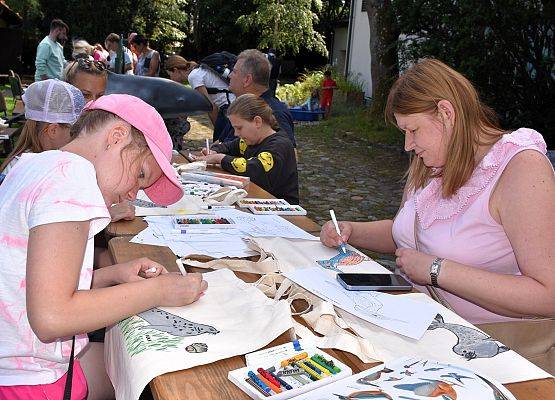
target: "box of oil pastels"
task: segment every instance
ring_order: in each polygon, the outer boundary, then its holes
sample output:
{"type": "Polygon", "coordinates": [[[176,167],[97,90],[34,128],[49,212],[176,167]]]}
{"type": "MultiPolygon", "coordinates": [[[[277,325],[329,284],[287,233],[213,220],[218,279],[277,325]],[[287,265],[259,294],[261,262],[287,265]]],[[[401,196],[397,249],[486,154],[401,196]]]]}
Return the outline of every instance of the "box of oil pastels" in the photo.
{"type": "Polygon", "coordinates": [[[254,214],[266,214],[289,215],[306,215],[306,210],[298,205],[292,205],[283,199],[273,199],[251,198],[244,198],[238,202],[238,205],[243,208],[247,208],[254,214]]]}
{"type": "Polygon", "coordinates": [[[262,399],[269,398],[275,400],[289,399],[336,381],[352,375],[352,370],[346,365],[317,348],[306,348],[294,353],[289,352],[285,357],[281,351],[273,351],[287,345],[283,345],[261,351],[274,353],[275,357],[268,357],[256,358],[260,361],[250,362],[247,354],[247,367],[234,370],[228,373],[228,378],[252,399],[262,399]]]}

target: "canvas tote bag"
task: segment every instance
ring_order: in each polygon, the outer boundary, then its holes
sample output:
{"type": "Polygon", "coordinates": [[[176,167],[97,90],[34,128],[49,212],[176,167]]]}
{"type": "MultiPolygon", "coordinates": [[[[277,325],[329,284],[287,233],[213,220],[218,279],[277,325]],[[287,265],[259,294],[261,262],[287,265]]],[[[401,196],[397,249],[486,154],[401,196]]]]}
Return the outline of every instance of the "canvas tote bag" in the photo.
{"type": "MultiPolygon", "coordinates": [[[[531,362],[541,368],[555,376],[555,319],[551,318],[529,318],[519,321],[512,321],[481,324],[475,326],[512,349],[531,362]]],[[[455,311],[436,288],[430,285],[425,286],[433,299],[452,311],[455,311]]],[[[418,232],[418,219],[415,212],[414,229],[414,235],[416,250],[420,251],[419,247],[418,232]]]]}

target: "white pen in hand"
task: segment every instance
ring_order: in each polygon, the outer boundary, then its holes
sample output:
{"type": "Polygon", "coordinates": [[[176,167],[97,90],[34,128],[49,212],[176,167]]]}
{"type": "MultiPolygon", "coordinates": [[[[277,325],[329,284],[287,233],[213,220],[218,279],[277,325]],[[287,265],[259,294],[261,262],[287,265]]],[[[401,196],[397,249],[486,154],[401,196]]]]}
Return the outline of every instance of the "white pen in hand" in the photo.
{"type": "Polygon", "coordinates": [[[209,139],[208,138],[204,139],[206,140],[206,155],[209,155],[210,153],[209,139]]]}
{"type": "Polygon", "coordinates": [[[342,241],[341,246],[342,252],[346,254],[347,252],[345,244],[343,241],[339,227],[334,211],[335,210],[330,210],[330,215],[333,223],[335,227],[337,233],[340,237],[342,241]]]}

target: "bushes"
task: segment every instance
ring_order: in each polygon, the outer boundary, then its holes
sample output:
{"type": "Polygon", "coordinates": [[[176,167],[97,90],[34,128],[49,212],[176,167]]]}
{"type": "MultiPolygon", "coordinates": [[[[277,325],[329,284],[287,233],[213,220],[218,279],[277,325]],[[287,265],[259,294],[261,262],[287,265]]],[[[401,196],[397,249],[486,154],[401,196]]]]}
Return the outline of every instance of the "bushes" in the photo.
{"type": "MultiPolygon", "coordinates": [[[[320,88],[322,84],[325,69],[320,70],[304,72],[295,83],[280,85],[276,91],[276,95],[280,100],[284,101],[290,106],[297,106],[303,104],[309,97],[313,88],[320,88]]],[[[359,76],[354,76],[349,74],[346,78],[332,69],[332,77],[337,83],[338,90],[345,93],[354,92],[362,92],[363,85],[359,76]]]]}

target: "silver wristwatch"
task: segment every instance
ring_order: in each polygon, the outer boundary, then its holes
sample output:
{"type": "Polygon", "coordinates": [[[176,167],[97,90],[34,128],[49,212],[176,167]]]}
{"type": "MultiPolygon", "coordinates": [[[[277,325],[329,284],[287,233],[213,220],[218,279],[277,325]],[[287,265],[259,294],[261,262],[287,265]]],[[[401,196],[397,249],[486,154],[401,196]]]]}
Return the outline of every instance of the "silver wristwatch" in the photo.
{"type": "Polygon", "coordinates": [[[439,287],[438,282],[438,278],[440,271],[442,262],[445,260],[442,258],[437,257],[431,264],[430,267],[430,274],[431,282],[432,286],[437,287],[439,287]]]}

